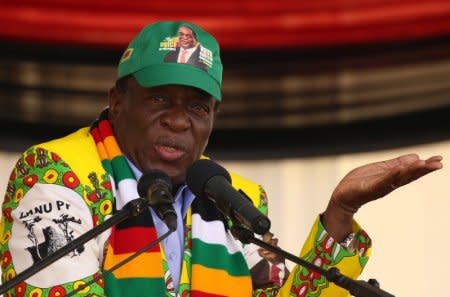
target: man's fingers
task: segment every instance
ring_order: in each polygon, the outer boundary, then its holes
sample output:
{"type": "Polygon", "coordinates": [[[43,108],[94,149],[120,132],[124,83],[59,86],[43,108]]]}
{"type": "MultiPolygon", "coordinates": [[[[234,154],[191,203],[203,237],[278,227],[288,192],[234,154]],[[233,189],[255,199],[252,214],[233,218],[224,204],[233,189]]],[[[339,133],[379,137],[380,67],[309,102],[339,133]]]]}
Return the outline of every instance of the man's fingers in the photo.
{"type": "Polygon", "coordinates": [[[443,158],[440,156],[434,156],[424,160],[418,160],[408,165],[410,166],[404,164],[399,166],[399,171],[394,174],[391,184],[396,188],[405,185],[418,179],[436,170],[440,169],[444,166],[441,162],[443,158]]]}
{"type": "Polygon", "coordinates": [[[442,166],[441,160],[442,162],[443,157],[439,155],[432,156],[425,160],[421,160],[419,156],[416,154],[408,154],[390,160],[386,162],[390,162],[394,163],[397,162],[397,165],[410,166],[416,166],[422,164],[437,166],[442,166]]]}
{"type": "Polygon", "coordinates": [[[429,158],[428,158],[425,162],[428,168],[429,167],[430,169],[434,169],[434,170],[443,168],[443,164],[442,163],[443,157],[441,156],[434,156],[429,158]]]}
{"type": "Polygon", "coordinates": [[[419,157],[417,154],[406,154],[408,155],[403,155],[392,160],[396,160],[401,164],[406,165],[411,164],[421,159],[419,157]]]}

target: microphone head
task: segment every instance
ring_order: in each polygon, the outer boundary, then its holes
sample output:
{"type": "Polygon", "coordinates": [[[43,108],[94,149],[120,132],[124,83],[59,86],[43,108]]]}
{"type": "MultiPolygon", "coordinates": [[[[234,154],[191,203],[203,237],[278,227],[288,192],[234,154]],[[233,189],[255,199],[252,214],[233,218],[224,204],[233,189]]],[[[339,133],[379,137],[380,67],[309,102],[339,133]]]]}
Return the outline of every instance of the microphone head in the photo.
{"type": "Polygon", "coordinates": [[[207,159],[202,159],[193,163],[187,171],[186,182],[192,193],[199,197],[203,196],[204,191],[206,183],[213,177],[218,176],[223,176],[227,181],[231,183],[231,178],[227,170],[215,162],[207,159]]]}
{"type": "Polygon", "coordinates": [[[147,197],[148,192],[151,186],[157,183],[163,184],[163,185],[167,187],[168,191],[171,192],[172,190],[172,183],[170,177],[164,172],[160,170],[151,170],[151,171],[144,173],[139,180],[137,186],[138,193],[140,197],[147,197]]]}

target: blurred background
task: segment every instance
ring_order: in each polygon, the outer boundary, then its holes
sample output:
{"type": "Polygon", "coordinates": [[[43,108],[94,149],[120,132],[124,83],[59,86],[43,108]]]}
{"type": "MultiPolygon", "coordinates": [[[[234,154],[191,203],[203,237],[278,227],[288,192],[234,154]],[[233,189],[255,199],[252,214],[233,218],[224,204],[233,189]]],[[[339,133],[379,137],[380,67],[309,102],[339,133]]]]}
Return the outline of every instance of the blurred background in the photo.
{"type": "MultiPolygon", "coordinates": [[[[214,34],[221,45],[224,66],[223,103],[208,149],[208,154],[233,170],[263,185],[268,193],[273,230],[283,248],[293,253],[298,252],[316,215],[324,210],[334,187],[349,170],[362,164],[396,157],[401,154],[414,152],[425,158],[435,154],[444,155],[444,165],[450,160],[450,0],[374,0],[258,1],[254,0],[198,1],[121,1],[17,0],[0,4],[0,192],[4,192],[10,171],[20,153],[32,144],[62,136],[90,123],[107,104],[107,92],[116,79],[116,65],[128,42],[144,25],[159,20],[180,19],[194,22],[214,34]]],[[[450,171],[447,167],[412,184],[397,190],[384,199],[370,204],[359,211],[357,219],[374,239],[372,258],[361,278],[377,278],[383,289],[397,296],[446,296],[450,275],[446,270],[450,264],[444,248],[450,244],[448,211],[450,207],[450,171]]]]}

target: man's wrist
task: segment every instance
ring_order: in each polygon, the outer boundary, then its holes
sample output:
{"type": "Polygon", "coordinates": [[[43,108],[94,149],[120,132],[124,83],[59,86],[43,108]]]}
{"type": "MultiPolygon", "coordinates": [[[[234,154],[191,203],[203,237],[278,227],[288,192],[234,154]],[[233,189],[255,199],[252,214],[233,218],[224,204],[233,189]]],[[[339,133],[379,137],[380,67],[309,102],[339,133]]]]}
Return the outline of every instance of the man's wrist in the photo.
{"type": "Polygon", "coordinates": [[[324,227],[328,234],[334,239],[338,242],[343,241],[352,231],[353,214],[352,212],[342,208],[339,204],[332,200],[330,200],[327,208],[321,216],[321,220],[324,227]]]}

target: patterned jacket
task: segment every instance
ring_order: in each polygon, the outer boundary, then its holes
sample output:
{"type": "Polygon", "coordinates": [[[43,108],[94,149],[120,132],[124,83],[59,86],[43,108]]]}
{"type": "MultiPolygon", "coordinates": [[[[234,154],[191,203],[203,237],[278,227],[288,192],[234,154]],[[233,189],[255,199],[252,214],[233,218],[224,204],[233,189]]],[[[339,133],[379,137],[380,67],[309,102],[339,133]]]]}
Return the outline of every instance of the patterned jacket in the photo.
{"type": "MultiPolygon", "coordinates": [[[[0,249],[3,282],[10,280],[17,274],[87,231],[100,224],[114,212],[114,184],[103,167],[94,142],[88,128],[84,128],[68,136],[32,147],[24,152],[10,175],[3,205],[0,229],[0,249]]],[[[76,289],[95,278],[94,282],[80,291],[74,296],[104,296],[105,279],[100,276],[105,265],[111,265],[104,259],[110,250],[107,246],[110,232],[105,232],[100,236],[85,244],[9,291],[5,296],[62,296],[76,289]]],[[[368,259],[370,252],[370,238],[355,222],[353,228],[355,235],[355,251],[349,251],[342,247],[329,236],[317,217],[300,254],[305,259],[325,269],[334,266],[338,267],[343,274],[356,278],[361,272],[368,259]]],[[[334,297],[349,296],[348,292],[331,284],[322,276],[296,265],[282,287],[274,285],[264,289],[250,288],[254,296],[309,296],[334,297]]],[[[180,283],[180,296],[195,296],[190,287],[195,278],[192,271],[190,256],[196,252],[192,247],[192,238],[197,236],[187,228],[183,270],[180,283]],[[186,284],[183,290],[183,279],[186,284]]],[[[233,186],[244,191],[262,212],[267,213],[267,198],[261,186],[232,173],[233,186]]],[[[212,282],[206,294],[196,296],[243,296],[239,288],[239,282],[228,276],[223,279],[226,283],[209,278],[212,282]]],[[[199,214],[201,219],[205,218],[201,210],[190,210],[191,217],[187,219],[187,226],[195,227],[198,218],[191,213],[199,214]]],[[[233,248],[238,252],[247,255],[249,247],[243,247],[247,252],[242,252],[242,246],[237,240],[231,239],[233,248]]],[[[222,220],[220,233],[230,235],[226,221],[222,220]]],[[[167,296],[175,295],[170,290],[170,279],[165,276],[167,296]]],[[[247,272],[255,265],[255,261],[247,261],[248,265],[242,269],[247,272]]],[[[129,291],[125,296],[144,296],[144,292],[139,292],[134,295],[129,291]]],[[[193,204],[192,208],[204,207],[193,204]]],[[[208,220],[204,220],[204,225],[208,226],[208,220]]],[[[167,266],[162,273],[167,274],[167,266]]]]}

